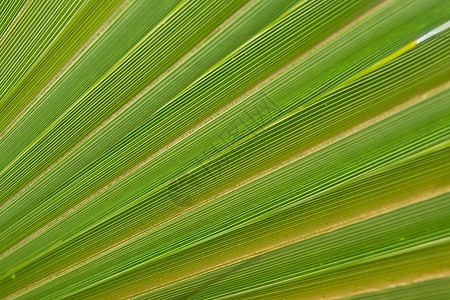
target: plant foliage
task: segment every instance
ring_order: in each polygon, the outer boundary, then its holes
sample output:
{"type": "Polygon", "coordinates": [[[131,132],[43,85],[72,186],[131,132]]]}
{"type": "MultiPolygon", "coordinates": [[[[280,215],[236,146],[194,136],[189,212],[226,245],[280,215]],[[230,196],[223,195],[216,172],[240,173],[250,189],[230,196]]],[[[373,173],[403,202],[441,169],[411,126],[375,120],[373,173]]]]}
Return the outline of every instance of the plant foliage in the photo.
{"type": "Polygon", "coordinates": [[[450,261],[450,161],[449,149],[450,91],[450,0],[16,0],[0,2],[0,297],[6,299],[296,299],[337,298],[360,299],[449,299],[450,261]]]}

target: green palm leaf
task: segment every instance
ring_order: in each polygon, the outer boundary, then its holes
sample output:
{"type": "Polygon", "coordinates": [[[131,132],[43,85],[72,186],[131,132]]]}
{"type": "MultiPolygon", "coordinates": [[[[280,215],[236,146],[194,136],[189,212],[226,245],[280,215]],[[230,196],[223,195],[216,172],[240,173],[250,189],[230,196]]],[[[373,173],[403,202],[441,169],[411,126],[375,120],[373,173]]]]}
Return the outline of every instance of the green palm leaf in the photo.
{"type": "Polygon", "coordinates": [[[447,299],[450,295],[445,286],[450,278],[450,184],[448,124],[450,108],[449,2],[438,0],[166,0],[67,0],[5,1],[0,7],[0,297],[7,299],[123,299],[241,299],[380,298],[447,299]]]}

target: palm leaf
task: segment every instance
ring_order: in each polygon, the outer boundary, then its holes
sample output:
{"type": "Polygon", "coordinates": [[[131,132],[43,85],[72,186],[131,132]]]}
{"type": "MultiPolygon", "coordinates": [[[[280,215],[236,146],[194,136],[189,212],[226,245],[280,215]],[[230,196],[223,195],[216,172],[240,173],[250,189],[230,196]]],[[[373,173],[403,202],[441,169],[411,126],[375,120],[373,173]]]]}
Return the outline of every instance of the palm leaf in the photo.
{"type": "Polygon", "coordinates": [[[450,84],[449,33],[450,3],[438,0],[279,0],[183,1],[125,0],[103,1],[96,0],[32,1],[10,1],[0,4],[0,296],[4,298],[44,299],[67,298],[211,299],[216,298],[256,299],[363,298],[446,298],[450,295],[443,287],[450,275],[449,247],[450,213],[448,135],[450,84]]]}

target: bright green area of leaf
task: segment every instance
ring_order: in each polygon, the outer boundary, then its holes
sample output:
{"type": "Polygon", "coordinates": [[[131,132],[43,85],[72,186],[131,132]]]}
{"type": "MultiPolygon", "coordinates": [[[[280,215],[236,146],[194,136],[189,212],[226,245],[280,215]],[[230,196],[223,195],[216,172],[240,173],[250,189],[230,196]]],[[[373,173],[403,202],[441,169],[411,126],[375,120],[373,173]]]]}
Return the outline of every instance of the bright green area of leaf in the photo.
{"type": "MultiPolygon", "coordinates": [[[[39,98],[40,92],[50,83],[57,80],[58,75],[63,71],[62,69],[72,60],[77,59],[76,54],[89,46],[88,41],[95,38],[94,34],[102,29],[106,22],[122,4],[124,0],[103,1],[101,0],[89,0],[84,2],[59,34],[25,74],[15,85],[10,91],[0,98],[0,134],[4,132],[9,124],[29,105],[33,105],[33,100],[37,97],[39,98]],[[86,19],[91,20],[86,23],[86,19]]],[[[49,28],[54,30],[54,24],[46,24],[49,28]]],[[[27,26],[34,26],[27,22],[27,26]]],[[[50,7],[48,11],[54,11],[50,7]]]]}
{"type": "Polygon", "coordinates": [[[83,5],[83,1],[74,0],[61,2],[48,0],[42,1],[28,1],[14,23],[10,25],[9,29],[4,32],[4,35],[0,41],[0,61],[2,62],[0,66],[0,104],[4,101],[4,97],[25,74],[28,70],[50,46],[53,42],[83,5]]]}
{"type": "Polygon", "coordinates": [[[2,1],[2,3],[0,3],[0,40],[2,40],[5,33],[11,26],[11,25],[18,16],[21,11],[24,7],[26,0],[22,0],[20,1],[2,1]]]}
{"type": "MultiPolygon", "coordinates": [[[[220,2],[208,1],[193,1],[190,6],[185,5],[168,17],[164,24],[160,23],[132,48],[127,55],[114,64],[107,75],[102,75],[95,84],[82,94],[73,93],[77,90],[77,81],[64,84],[63,88],[70,90],[72,95],[79,97],[76,102],[68,102],[72,99],[65,93],[60,93],[60,100],[49,91],[45,94],[58,104],[58,108],[65,107],[65,112],[53,107],[51,111],[47,110],[34,119],[23,121],[27,127],[34,126],[29,130],[22,128],[17,123],[0,141],[0,169],[0,179],[2,183],[2,197],[14,196],[13,192],[9,193],[11,185],[24,184],[28,178],[36,176],[78,142],[80,138],[94,129],[147,85],[155,79],[168,67],[184,54],[237,9],[243,1],[227,1],[227,6],[220,2]],[[180,36],[178,29],[185,27],[192,28],[180,36]],[[55,120],[50,116],[57,111],[62,114],[55,120]],[[165,60],[156,59],[164,55],[165,60]],[[11,178],[19,178],[12,182],[11,178]],[[191,26],[197,23],[201,26],[191,26]],[[49,122],[41,119],[46,118],[49,122]]],[[[105,52],[95,51],[95,54],[105,56],[105,52]]],[[[32,116],[36,110],[26,115],[32,116]]],[[[42,100],[38,103],[49,104],[42,100]]],[[[111,42],[106,45],[112,47],[111,42]]],[[[89,78],[88,75],[80,78],[89,78]]],[[[57,88],[51,90],[57,92],[57,88]]]]}
{"type": "MultiPolygon", "coordinates": [[[[152,299],[266,298],[271,299],[379,295],[407,291],[412,282],[446,276],[450,210],[448,206],[450,90],[449,28],[417,44],[418,39],[449,20],[450,3],[437,0],[352,1],[332,0],[237,0],[229,1],[83,0],[45,1],[0,3],[0,249],[0,297],[12,296],[29,299],[130,297],[134,295],[152,299]]],[[[418,289],[426,294],[426,280],[418,289]]]]}

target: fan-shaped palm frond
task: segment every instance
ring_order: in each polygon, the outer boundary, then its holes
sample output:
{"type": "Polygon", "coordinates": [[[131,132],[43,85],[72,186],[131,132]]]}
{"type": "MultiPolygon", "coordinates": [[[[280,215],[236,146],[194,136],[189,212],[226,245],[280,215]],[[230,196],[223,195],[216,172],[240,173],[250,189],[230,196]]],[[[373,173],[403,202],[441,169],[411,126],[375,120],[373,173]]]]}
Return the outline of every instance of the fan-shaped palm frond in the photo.
{"type": "Polygon", "coordinates": [[[0,297],[7,299],[125,299],[314,299],[318,298],[379,299],[448,299],[450,271],[450,158],[449,154],[450,86],[450,1],[434,0],[13,0],[0,3],[0,297]]]}

